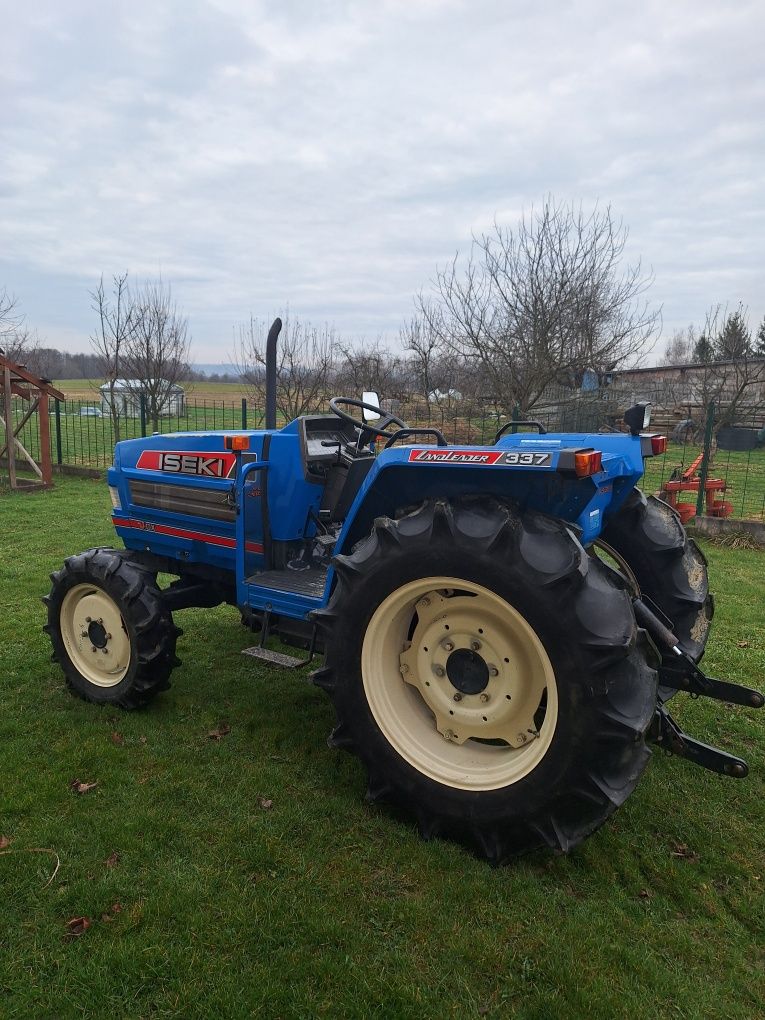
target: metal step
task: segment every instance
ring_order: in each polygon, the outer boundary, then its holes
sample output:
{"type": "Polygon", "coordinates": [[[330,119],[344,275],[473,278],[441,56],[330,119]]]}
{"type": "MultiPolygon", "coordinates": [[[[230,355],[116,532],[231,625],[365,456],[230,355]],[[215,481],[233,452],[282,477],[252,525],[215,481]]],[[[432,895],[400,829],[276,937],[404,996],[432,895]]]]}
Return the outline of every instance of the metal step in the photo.
{"type": "Polygon", "coordinates": [[[271,629],[272,612],[268,609],[263,616],[259,645],[245,648],[242,653],[284,668],[294,669],[310,664],[315,655],[317,628],[315,623],[313,626],[307,658],[300,658],[271,649],[266,646],[271,629]]]}
{"type": "Polygon", "coordinates": [[[300,658],[261,646],[253,646],[242,650],[242,654],[251,656],[285,668],[298,668],[307,664],[311,660],[303,658],[300,658]]]}

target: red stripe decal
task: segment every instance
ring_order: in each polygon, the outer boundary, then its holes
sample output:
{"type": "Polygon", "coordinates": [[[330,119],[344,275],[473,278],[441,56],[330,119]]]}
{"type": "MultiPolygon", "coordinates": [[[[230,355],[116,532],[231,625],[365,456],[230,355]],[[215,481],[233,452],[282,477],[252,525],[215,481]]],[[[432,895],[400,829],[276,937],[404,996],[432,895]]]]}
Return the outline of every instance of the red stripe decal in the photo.
{"type": "MultiPolygon", "coordinates": [[[[236,539],[159,524],[149,523],[136,519],[124,519],[114,517],[113,522],[116,527],[128,528],[195,541],[201,541],[208,544],[230,548],[236,548],[236,539]]],[[[264,552],[263,544],[249,541],[246,544],[246,551],[259,554],[264,552]]]]}
{"type": "Polygon", "coordinates": [[[502,451],[486,451],[464,450],[449,448],[437,448],[435,449],[427,449],[411,450],[408,458],[409,462],[452,464],[471,464],[483,466],[492,465],[496,463],[502,455],[502,451]]]}

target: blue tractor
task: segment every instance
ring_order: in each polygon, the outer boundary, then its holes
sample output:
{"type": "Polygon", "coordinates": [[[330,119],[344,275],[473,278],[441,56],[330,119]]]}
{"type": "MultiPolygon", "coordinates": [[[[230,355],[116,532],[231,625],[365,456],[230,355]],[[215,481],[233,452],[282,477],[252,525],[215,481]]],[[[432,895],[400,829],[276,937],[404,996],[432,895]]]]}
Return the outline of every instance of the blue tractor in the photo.
{"type": "Polygon", "coordinates": [[[125,548],[95,548],[69,558],[52,577],[46,629],[71,691],[90,701],[138,709],[167,687],[177,659],[175,612],[230,602],[258,637],[246,654],[287,669],[304,667],[320,656],[311,678],[334,702],[337,720],[328,743],[357,754],[368,770],[368,799],[388,801],[414,816],[424,837],[456,837],[495,863],[541,846],[567,852],[599,827],[632,792],[650,757],[649,743],[723,774],[742,778],[748,771],[742,759],[688,737],[667,713],[667,701],[678,690],[754,707],[764,704],[760,693],[705,676],[699,668],[713,612],[705,559],[670,507],[637,489],[646,457],[664,452],[666,438],[647,432],[648,408],[639,403],[624,416],[629,433],[549,435],[539,423],[507,423],[489,446],[450,445],[437,429],[414,428],[367,400],[333,397],[328,414],[301,416],[279,430],[275,426],[277,319],[268,337],[266,429],[253,431],[181,433],[120,442],[108,473],[115,530],[125,548]],[[302,651],[293,656],[273,647],[276,642],[302,651]],[[176,578],[160,588],[158,574],[176,578]]]}

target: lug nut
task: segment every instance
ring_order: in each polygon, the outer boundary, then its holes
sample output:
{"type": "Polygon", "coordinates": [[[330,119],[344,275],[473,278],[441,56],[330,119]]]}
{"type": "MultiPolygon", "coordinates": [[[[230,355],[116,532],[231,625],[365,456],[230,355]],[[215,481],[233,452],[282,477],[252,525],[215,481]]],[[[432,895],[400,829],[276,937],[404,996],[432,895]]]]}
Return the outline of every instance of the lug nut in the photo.
{"type": "Polygon", "coordinates": [[[112,635],[111,633],[107,633],[106,636],[107,641],[112,639],[112,635]]]}
{"type": "Polygon", "coordinates": [[[474,651],[478,651],[481,647],[481,645],[479,641],[475,640],[471,642],[471,649],[474,651]]]}
{"type": "Polygon", "coordinates": [[[517,734],[517,738],[520,743],[523,743],[527,742],[527,738],[526,734],[522,733],[517,734]]]}
{"type": "Polygon", "coordinates": [[[87,616],[85,621],[86,623],[90,623],[92,622],[92,618],[89,616],[87,616]]]}
{"type": "Polygon", "coordinates": [[[456,702],[460,702],[462,699],[462,694],[458,692],[454,694],[453,699],[456,702]]]}
{"type": "Polygon", "coordinates": [[[451,641],[446,641],[443,645],[444,649],[449,652],[453,650],[454,646],[453,642],[451,641]]]}
{"type": "Polygon", "coordinates": [[[81,637],[84,638],[88,636],[88,634],[87,630],[83,630],[82,632],[81,630],[81,637]]]}
{"type": "Polygon", "coordinates": [[[486,692],[480,694],[480,701],[483,703],[487,703],[489,700],[489,696],[486,692]]]}
{"type": "Polygon", "coordinates": [[[95,655],[97,652],[97,648],[94,646],[92,646],[91,650],[95,655]]]}
{"type": "Polygon", "coordinates": [[[445,740],[451,741],[454,737],[455,735],[451,729],[447,729],[444,733],[443,735],[445,740]]]}
{"type": "Polygon", "coordinates": [[[98,618],[97,623],[98,625],[102,625],[103,624],[103,620],[102,618],[98,618]]]}
{"type": "Polygon", "coordinates": [[[430,606],[430,599],[426,597],[421,600],[421,606],[426,607],[430,606]]]}
{"type": "Polygon", "coordinates": [[[498,674],[498,670],[497,668],[492,666],[489,670],[490,674],[492,677],[496,677],[498,674]]]}
{"type": "Polygon", "coordinates": [[[442,677],[445,675],[445,671],[443,667],[439,665],[434,668],[434,672],[436,676],[442,677]]]}
{"type": "Polygon", "coordinates": [[[401,674],[405,674],[409,672],[409,668],[407,664],[406,665],[405,663],[400,665],[400,672],[401,674]]]}

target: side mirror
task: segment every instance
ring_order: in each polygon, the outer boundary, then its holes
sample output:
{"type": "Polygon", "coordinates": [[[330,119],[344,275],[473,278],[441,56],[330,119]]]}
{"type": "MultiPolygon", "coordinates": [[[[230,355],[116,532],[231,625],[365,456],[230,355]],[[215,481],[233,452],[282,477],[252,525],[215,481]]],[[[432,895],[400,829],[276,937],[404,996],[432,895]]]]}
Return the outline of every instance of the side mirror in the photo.
{"type": "MultiPolygon", "coordinates": [[[[374,391],[364,391],[361,398],[363,403],[373,405],[380,408],[380,399],[378,394],[374,391]]],[[[379,412],[372,411],[367,408],[362,408],[364,422],[377,420],[382,416],[379,412]]]]}
{"type": "Polygon", "coordinates": [[[637,403],[624,412],[624,420],[628,427],[632,435],[639,435],[641,431],[645,430],[649,427],[651,414],[651,402],[643,401],[637,403]]]}

